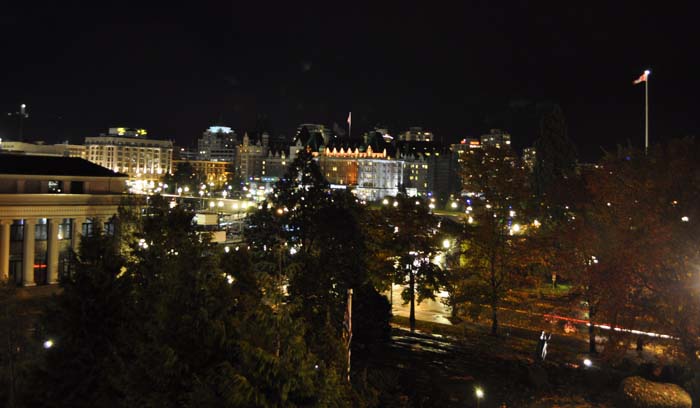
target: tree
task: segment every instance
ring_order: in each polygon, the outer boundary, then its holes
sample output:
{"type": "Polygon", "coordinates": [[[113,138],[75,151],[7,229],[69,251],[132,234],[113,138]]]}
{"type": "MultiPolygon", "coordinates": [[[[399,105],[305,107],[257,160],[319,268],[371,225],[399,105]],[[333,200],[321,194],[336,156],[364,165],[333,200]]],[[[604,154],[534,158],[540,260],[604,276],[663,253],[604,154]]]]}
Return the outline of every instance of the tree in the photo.
{"type": "Polygon", "coordinates": [[[554,105],[551,110],[543,115],[540,122],[540,136],[535,142],[536,160],[533,173],[535,190],[541,197],[549,195],[559,199],[556,194],[561,183],[575,174],[577,155],[575,146],[567,134],[567,127],[565,118],[561,109],[558,105],[554,105]]]}
{"type": "Polygon", "coordinates": [[[396,266],[395,283],[407,285],[401,294],[404,302],[410,304],[409,322],[411,330],[415,330],[415,302],[419,303],[425,299],[434,299],[437,292],[446,285],[446,278],[443,270],[431,260],[437,255],[441,247],[438,219],[432,215],[426,202],[419,198],[408,197],[404,192],[400,192],[395,198],[392,204],[383,208],[384,215],[394,231],[388,244],[396,266]]]}
{"type": "Polygon", "coordinates": [[[167,192],[173,193],[177,193],[178,189],[188,187],[193,191],[206,181],[206,176],[198,173],[188,161],[186,161],[177,165],[173,173],[164,175],[163,182],[168,185],[167,192]]]}
{"type": "Polygon", "coordinates": [[[129,276],[123,273],[124,259],[120,256],[114,236],[104,235],[97,229],[93,237],[83,237],[73,274],[61,278],[62,293],[54,298],[41,318],[40,331],[42,340],[51,340],[55,346],[43,351],[45,355],[44,367],[39,367],[34,380],[41,392],[36,395],[44,406],[59,407],[83,407],[108,406],[121,399],[123,394],[120,384],[120,374],[128,363],[127,353],[129,340],[122,328],[131,317],[130,293],[132,282],[129,276]]]}
{"type": "Polygon", "coordinates": [[[354,289],[353,326],[356,332],[363,331],[362,335],[354,336],[352,344],[353,350],[363,350],[389,338],[389,308],[385,298],[378,294],[369,275],[368,259],[372,258],[365,245],[365,232],[361,220],[365,211],[356,198],[348,192],[331,191],[310,151],[304,149],[293,161],[284,177],[278,182],[275,194],[262,204],[260,209],[249,217],[245,236],[250,247],[256,251],[257,262],[269,265],[268,270],[281,284],[286,283],[289,296],[285,301],[296,304],[294,316],[310,324],[304,338],[315,355],[322,356],[329,369],[341,372],[348,367],[346,344],[342,341],[344,312],[347,304],[347,289],[354,289]]]}
{"type": "Polygon", "coordinates": [[[524,277],[522,270],[531,263],[536,254],[528,250],[537,232],[537,224],[529,225],[531,221],[532,204],[526,170],[509,148],[487,148],[472,152],[464,158],[462,171],[463,189],[473,195],[472,204],[473,211],[470,215],[471,222],[465,223],[461,244],[464,249],[462,293],[473,302],[479,304],[485,303],[490,306],[492,318],[491,334],[496,335],[498,327],[498,306],[508,289],[524,277]]]}

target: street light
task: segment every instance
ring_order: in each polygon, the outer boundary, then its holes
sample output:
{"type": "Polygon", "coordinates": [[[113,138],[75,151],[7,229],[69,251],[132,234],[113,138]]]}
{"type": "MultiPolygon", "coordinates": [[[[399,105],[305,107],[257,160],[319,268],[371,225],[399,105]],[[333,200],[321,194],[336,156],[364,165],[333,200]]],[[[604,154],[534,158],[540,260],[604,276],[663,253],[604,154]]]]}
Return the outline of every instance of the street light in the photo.
{"type": "Polygon", "coordinates": [[[476,387],[475,390],[475,395],[477,399],[477,407],[479,407],[480,401],[480,400],[484,398],[485,395],[483,389],[480,387],[476,387]]]}
{"type": "Polygon", "coordinates": [[[43,348],[46,349],[50,349],[54,344],[52,340],[50,338],[43,343],[43,348]]]}
{"type": "Polygon", "coordinates": [[[449,239],[445,239],[442,244],[443,244],[443,248],[448,249],[450,248],[451,244],[450,240],[449,239]]]}

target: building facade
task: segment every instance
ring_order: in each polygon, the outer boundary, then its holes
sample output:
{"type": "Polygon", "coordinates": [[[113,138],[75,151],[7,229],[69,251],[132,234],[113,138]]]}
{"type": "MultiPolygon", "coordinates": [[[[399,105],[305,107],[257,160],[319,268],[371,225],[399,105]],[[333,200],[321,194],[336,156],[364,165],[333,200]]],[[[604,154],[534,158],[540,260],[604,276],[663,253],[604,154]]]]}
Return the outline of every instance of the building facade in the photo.
{"type": "Polygon", "coordinates": [[[118,173],[78,158],[31,156],[4,154],[0,156],[0,279],[7,279],[20,285],[27,286],[58,283],[59,274],[68,272],[72,265],[72,253],[78,249],[81,237],[91,235],[99,231],[114,233],[114,226],[111,221],[124,197],[127,175],[118,173]]]}
{"type": "Polygon", "coordinates": [[[481,136],[480,140],[483,147],[494,147],[499,148],[511,145],[511,135],[503,130],[497,129],[490,129],[489,133],[481,136]]]}
{"type": "Polygon", "coordinates": [[[108,134],[95,137],[89,137],[85,138],[86,154],[86,159],[94,163],[117,172],[127,174],[130,180],[141,181],[158,181],[166,174],[172,172],[173,141],[146,139],[147,132],[142,129],[110,128],[108,134]]]}
{"type": "Polygon", "coordinates": [[[236,133],[230,127],[222,126],[212,126],[203,133],[202,137],[198,139],[197,148],[198,146],[198,160],[219,162],[228,162],[232,163],[235,161],[236,149],[238,142],[236,133]]]}
{"type": "Polygon", "coordinates": [[[179,166],[185,163],[189,163],[195,172],[205,178],[205,182],[208,184],[212,184],[217,189],[222,188],[230,180],[233,175],[233,163],[217,161],[191,160],[173,160],[173,172],[175,172],[179,166]]]}
{"type": "Polygon", "coordinates": [[[72,157],[85,158],[86,154],[86,150],[85,146],[65,143],[59,144],[53,144],[49,145],[41,143],[32,143],[13,141],[2,141],[0,138],[0,152],[8,153],[32,155],[66,157],[72,157]]]}
{"type": "Polygon", "coordinates": [[[270,139],[268,133],[263,133],[258,141],[252,141],[248,134],[245,133],[241,144],[237,146],[235,168],[236,178],[245,183],[256,182],[274,182],[284,175],[288,163],[287,154],[284,150],[274,148],[270,144],[270,139]]]}

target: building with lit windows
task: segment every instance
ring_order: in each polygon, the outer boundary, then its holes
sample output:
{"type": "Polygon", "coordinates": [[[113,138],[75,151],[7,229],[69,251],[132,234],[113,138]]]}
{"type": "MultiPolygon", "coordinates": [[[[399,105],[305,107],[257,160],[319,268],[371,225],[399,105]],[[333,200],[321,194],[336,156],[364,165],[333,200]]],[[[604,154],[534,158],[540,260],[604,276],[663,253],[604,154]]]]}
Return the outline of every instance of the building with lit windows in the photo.
{"type": "Polygon", "coordinates": [[[425,131],[420,127],[410,127],[409,130],[399,134],[399,140],[404,141],[409,141],[429,142],[434,141],[434,136],[432,132],[425,131]]]}
{"type": "Polygon", "coordinates": [[[509,146],[511,143],[511,135],[503,130],[497,129],[490,129],[489,133],[481,136],[481,146],[486,147],[494,147],[499,148],[503,146],[509,146]]]}
{"type": "Polygon", "coordinates": [[[46,156],[71,157],[85,158],[86,152],[85,146],[65,143],[48,145],[41,142],[32,143],[13,141],[4,141],[0,138],[0,152],[18,154],[46,156]]]}
{"type": "Polygon", "coordinates": [[[536,160],[536,149],[533,147],[523,148],[523,154],[522,159],[523,163],[528,170],[533,171],[535,166],[536,160]]]}
{"type": "Polygon", "coordinates": [[[236,147],[238,144],[237,135],[230,127],[222,126],[211,126],[203,133],[202,137],[198,139],[197,148],[198,146],[198,159],[204,161],[217,161],[233,163],[235,161],[236,147]]]}
{"type": "Polygon", "coordinates": [[[266,182],[274,182],[284,175],[288,162],[285,150],[271,146],[269,134],[263,133],[257,141],[252,141],[248,134],[249,133],[245,133],[241,144],[237,146],[235,166],[236,177],[244,183],[257,182],[261,181],[266,182]]]}
{"type": "Polygon", "coordinates": [[[85,138],[86,154],[86,159],[94,163],[120,173],[127,174],[130,180],[143,182],[158,181],[166,174],[172,172],[173,141],[150,139],[146,138],[147,133],[144,129],[110,128],[108,134],[95,137],[89,137],[85,138]]]}
{"type": "Polygon", "coordinates": [[[0,159],[0,279],[7,279],[20,285],[29,286],[58,283],[59,274],[68,272],[72,266],[71,253],[78,249],[81,237],[91,235],[99,230],[114,234],[114,226],[111,221],[124,197],[127,175],[115,172],[79,158],[1,154],[0,159]]]}
{"type": "Polygon", "coordinates": [[[198,174],[202,176],[207,184],[212,184],[217,189],[221,188],[230,180],[233,175],[233,163],[217,161],[191,160],[173,160],[173,172],[175,172],[179,166],[185,163],[189,163],[194,171],[198,174]]]}

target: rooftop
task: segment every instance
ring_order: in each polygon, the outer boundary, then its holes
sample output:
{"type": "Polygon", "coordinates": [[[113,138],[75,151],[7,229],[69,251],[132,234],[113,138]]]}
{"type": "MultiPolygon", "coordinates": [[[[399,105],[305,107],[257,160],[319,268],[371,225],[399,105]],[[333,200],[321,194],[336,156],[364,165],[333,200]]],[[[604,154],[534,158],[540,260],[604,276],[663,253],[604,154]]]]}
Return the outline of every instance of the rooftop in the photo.
{"type": "Polygon", "coordinates": [[[118,173],[101,166],[80,158],[47,156],[37,156],[10,154],[0,154],[0,174],[35,175],[76,176],[99,177],[128,177],[126,174],[118,173]]]}

